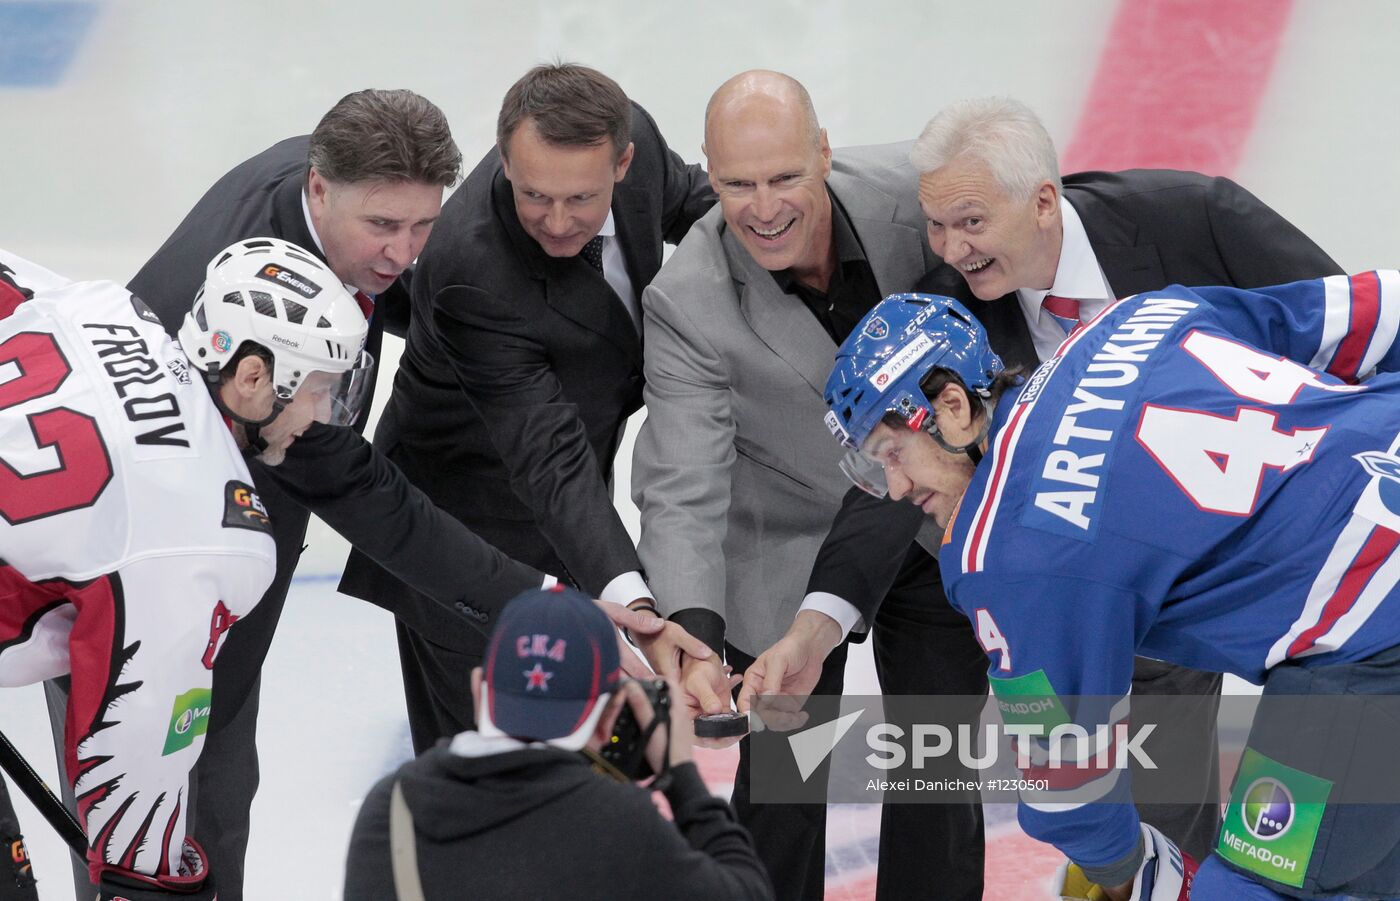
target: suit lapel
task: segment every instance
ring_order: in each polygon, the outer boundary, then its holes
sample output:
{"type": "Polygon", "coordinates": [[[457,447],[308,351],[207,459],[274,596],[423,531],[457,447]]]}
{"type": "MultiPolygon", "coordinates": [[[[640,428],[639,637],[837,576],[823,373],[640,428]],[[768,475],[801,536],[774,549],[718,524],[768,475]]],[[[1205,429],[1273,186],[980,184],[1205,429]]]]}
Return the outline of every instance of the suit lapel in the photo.
{"type": "Polygon", "coordinates": [[[273,233],[305,249],[324,261],[324,256],[318,248],[310,230],[302,204],[303,173],[298,172],[285,178],[274,190],[272,205],[273,233]]]}
{"type": "Polygon", "coordinates": [[[1032,370],[1039,365],[1040,361],[1017,295],[1013,293],[992,301],[983,301],[968,293],[965,304],[987,331],[989,342],[1007,368],[1022,366],[1032,370]]]}
{"type": "Polygon", "coordinates": [[[740,307],[745,318],[758,337],[777,355],[790,365],[820,394],[832,367],[836,346],[821,325],[798,297],[782,291],[769,272],[758,265],[726,226],[722,238],[726,255],[731,262],[731,272],[741,284],[740,307]]]}
{"type": "Polygon", "coordinates": [[[922,244],[924,237],[919,231],[894,221],[897,205],[894,199],[859,179],[840,171],[833,171],[828,181],[830,189],[845,209],[874,274],[881,296],[907,291],[923,276],[926,267],[922,244]]]}
{"type": "Polygon", "coordinates": [[[651,218],[646,192],[631,182],[633,170],[614,189],[613,210],[617,236],[634,290],[640,294],[656,275],[663,255],[657,229],[651,227],[651,218]]]}
{"type": "Polygon", "coordinates": [[[1162,288],[1167,284],[1156,244],[1137,244],[1138,227],[1119,215],[1091,193],[1081,190],[1069,183],[1064,189],[1065,195],[1079,213],[1097,260],[1117,298],[1162,288]]]}
{"type": "Polygon", "coordinates": [[[545,301],[551,309],[583,328],[599,335],[615,345],[635,362],[640,362],[641,348],[639,334],[621,302],[606,281],[583,261],[576,258],[553,258],[544,253],[536,242],[526,234],[516,215],[510,187],[502,171],[498,170],[492,185],[492,197],[495,213],[525,269],[531,277],[541,282],[545,301]]]}

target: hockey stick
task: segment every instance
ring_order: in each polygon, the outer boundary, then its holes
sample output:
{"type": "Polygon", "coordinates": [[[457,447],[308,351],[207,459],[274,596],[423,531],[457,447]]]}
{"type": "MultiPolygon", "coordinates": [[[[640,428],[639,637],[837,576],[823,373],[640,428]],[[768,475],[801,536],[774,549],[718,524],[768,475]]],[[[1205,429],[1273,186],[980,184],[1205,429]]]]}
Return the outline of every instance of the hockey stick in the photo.
{"type": "Polygon", "coordinates": [[[0,731],[0,769],[7,773],[18,788],[65,841],[80,861],[86,861],[88,844],[84,831],[74,816],[53,793],[4,734],[0,731]]]}

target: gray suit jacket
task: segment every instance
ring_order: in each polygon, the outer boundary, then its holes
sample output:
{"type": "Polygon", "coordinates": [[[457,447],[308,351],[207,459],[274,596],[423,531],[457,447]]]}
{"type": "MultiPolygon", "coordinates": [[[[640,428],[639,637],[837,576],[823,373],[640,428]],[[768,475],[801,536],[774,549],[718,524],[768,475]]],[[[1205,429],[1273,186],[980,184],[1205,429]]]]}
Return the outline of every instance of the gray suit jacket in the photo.
{"type": "MultiPolygon", "coordinates": [[[[836,467],[842,451],[824,425],[823,389],[837,346],[798,297],[784,293],[729,232],[718,206],[695,225],[643,296],[647,419],[636,443],[632,475],[633,498],[641,510],[642,529],[638,552],[663,614],[694,608],[710,609],[724,618],[728,643],[754,656],[784,634],[799,607],[817,552],[850,484],[836,467]]],[[[883,295],[909,289],[938,260],[928,248],[917,198],[917,174],[907,160],[908,143],[837,151],[828,185],[848,214],[883,295]]]]}

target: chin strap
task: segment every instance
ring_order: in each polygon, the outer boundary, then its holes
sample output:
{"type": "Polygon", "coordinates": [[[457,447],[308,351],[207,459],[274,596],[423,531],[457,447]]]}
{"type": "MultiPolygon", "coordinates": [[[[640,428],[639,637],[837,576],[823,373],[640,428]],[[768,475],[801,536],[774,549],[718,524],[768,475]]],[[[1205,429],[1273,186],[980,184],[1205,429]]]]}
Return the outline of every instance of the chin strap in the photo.
{"type": "MultiPolygon", "coordinates": [[[[984,420],[981,429],[971,442],[960,446],[951,444],[937,429],[935,425],[929,429],[929,434],[942,449],[950,453],[962,453],[967,455],[975,465],[980,463],[984,455],[982,447],[990,431],[990,427],[995,409],[995,403],[986,398],[982,398],[985,409],[984,420]]],[[[930,416],[930,423],[934,423],[934,419],[930,416]]]]}
{"type": "Polygon", "coordinates": [[[256,420],[248,419],[238,414],[228,407],[221,396],[218,370],[210,370],[203,373],[206,385],[219,412],[230,422],[243,426],[248,446],[244,450],[244,456],[255,456],[263,452],[269,446],[260,434],[260,429],[273,421],[285,408],[287,401],[274,394],[273,408],[269,416],[256,420]]]}

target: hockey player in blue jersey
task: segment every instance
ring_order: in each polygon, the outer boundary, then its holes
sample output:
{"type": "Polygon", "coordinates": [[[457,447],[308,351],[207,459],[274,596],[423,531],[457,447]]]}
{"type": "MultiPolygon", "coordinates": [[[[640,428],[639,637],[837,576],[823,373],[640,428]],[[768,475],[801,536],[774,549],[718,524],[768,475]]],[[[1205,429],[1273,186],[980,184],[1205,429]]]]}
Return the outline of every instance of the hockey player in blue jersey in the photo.
{"type": "MultiPolygon", "coordinates": [[[[1004,373],[978,322],[955,300],[923,295],[895,295],[875,307],[841,347],[826,390],[831,430],[853,450],[842,466],[867,488],[915,503],[947,528],[940,559],[947,596],[968,616],[990,660],[991,683],[998,698],[1039,699],[1049,726],[1074,717],[1099,743],[1124,733],[1096,728],[1124,720],[1134,653],[1239,676],[1265,687],[1264,696],[1400,694],[1400,375],[1400,272],[1378,272],[1255,290],[1175,287],[1122,300],[1068,335],[1058,353],[1025,379],[1004,373]],[[1108,697],[1093,717],[1069,698],[1108,697]]],[[[1138,821],[1125,771],[1096,765],[1036,769],[1050,789],[1021,793],[1020,820],[1027,833],[1057,846],[1072,862],[1060,876],[1064,897],[1253,899],[1400,896],[1400,817],[1394,804],[1335,803],[1348,779],[1353,799],[1364,744],[1342,721],[1309,724],[1314,734],[1342,738],[1322,756],[1267,705],[1255,720],[1217,846],[1198,872],[1158,831],[1138,821]]]]}

